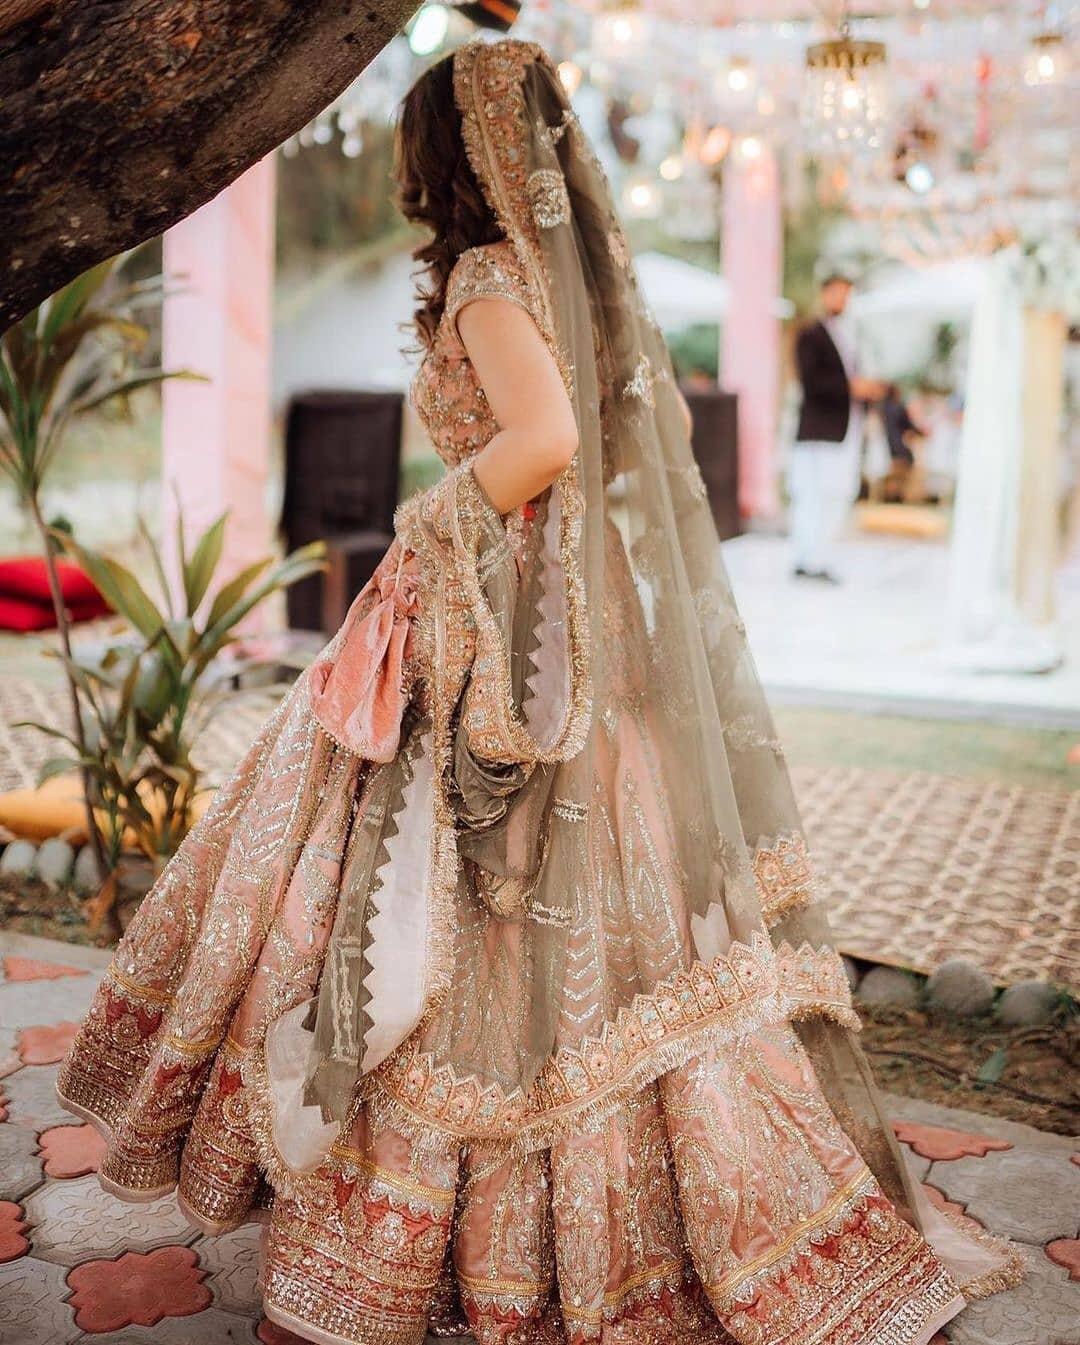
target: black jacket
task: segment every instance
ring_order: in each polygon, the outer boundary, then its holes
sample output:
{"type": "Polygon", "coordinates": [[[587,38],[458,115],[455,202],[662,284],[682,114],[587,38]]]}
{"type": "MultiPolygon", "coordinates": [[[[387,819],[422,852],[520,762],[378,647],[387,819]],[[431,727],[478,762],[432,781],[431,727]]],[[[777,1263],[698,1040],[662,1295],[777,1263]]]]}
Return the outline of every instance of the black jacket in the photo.
{"type": "Polygon", "coordinates": [[[821,321],[814,321],[800,330],[796,343],[796,365],[803,392],[803,399],[795,441],[842,442],[846,436],[850,417],[852,401],[848,378],[840,353],[827,329],[821,321]]]}

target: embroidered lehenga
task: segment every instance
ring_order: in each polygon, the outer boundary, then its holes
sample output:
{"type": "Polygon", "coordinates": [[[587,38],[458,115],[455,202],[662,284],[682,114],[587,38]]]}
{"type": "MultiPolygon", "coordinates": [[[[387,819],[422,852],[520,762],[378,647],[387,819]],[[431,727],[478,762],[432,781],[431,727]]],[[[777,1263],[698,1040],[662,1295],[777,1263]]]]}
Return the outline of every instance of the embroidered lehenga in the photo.
{"type": "Polygon", "coordinates": [[[281,705],[135,916],[59,1077],[61,1100],[109,1135],[100,1179],[123,1199],[152,1199],[176,1187],[188,1218],[209,1233],[265,1218],[264,1306],[271,1319],[325,1345],[419,1345],[426,1333],[472,1332],[480,1345],[683,1345],[921,1345],[971,1297],[1000,1289],[1018,1274],[1009,1251],[951,1226],[908,1180],[859,1051],[847,980],[818,909],[786,772],[727,584],[663,342],[643,303],[605,181],[546,56],[528,43],[467,45],[453,64],[467,152],[506,239],[465,253],[450,276],[445,313],[413,387],[415,404],[449,470],[443,481],[399,510],[395,542],[339,632],[281,705]],[[579,422],[579,454],[544,498],[503,520],[483,496],[469,462],[498,429],[456,329],[460,309],[490,296],[530,312],[559,364],[579,422]]]}

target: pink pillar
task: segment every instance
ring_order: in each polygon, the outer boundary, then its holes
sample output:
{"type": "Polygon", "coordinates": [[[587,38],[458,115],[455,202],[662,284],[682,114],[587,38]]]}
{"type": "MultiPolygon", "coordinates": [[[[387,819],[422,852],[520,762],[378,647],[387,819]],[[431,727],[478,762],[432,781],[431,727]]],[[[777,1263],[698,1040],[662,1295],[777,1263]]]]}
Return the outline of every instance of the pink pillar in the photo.
{"type": "Polygon", "coordinates": [[[210,381],[169,380],[163,387],[162,466],[162,533],[166,555],[173,561],[177,500],[182,508],[189,551],[192,539],[222,512],[229,511],[220,575],[224,580],[266,553],[272,541],[265,504],[271,429],[271,372],[275,178],[274,158],[269,155],[214,199],[165,234],[163,266],[172,292],[163,305],[163,365],[170,369],[186,369],[203,375],[210,381]]]}
{"type": "Polygon", "coordinates": [[[722,231],[723,269],[729,289],[729,305],[724,324],[721,372],[721,385],[738,395],[739,467],[739,506],[743,516],[771,516],[778,508],[776,453],[781,350],[780,324],[774,308],[780,290],[782,231],[778,165],[767,143],[754,136],[737,141],[725,164],[723,182],[722,231]]]}

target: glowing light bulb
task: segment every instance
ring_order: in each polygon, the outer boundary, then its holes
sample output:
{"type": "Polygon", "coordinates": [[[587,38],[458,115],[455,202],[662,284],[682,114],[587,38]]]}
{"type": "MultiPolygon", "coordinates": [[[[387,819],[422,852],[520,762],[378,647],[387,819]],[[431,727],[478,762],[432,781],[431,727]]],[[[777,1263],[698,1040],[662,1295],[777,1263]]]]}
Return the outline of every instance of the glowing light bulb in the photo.
{"type": "Polygon", "coordinates": [[[408,30],[408,39],[409,45],[414,54],[423,56],[433,54],[441,47],[446,37],[449,25],[449,12],[443,4],[429,4],[423,6],[415,16],[408,30]]]}
{"type": "Polygon", "coordinates": [[[675,181],[682,177],[684,170],[683,161],[681,155],[672,155],[665,158],[659,165],[659,171],[662,178],[667,181],[675,181]]]}
{"type": "Polygon", "coordinates": [[[933,188],[935,179],[930,167],[923,162],[919,161],[912,164],[906,171],[905,180],[909,188],[917,194],[925,194],[933,188]]]}
{"type": "Polygon", "coordinates": [[[763,150],[763,146],[761,141],[758,137],[752,136],[747,136],[742,138],[739,145],[739,153],[744,159],[751,160],[755,160],[761,157],[763,150]]]}
{"type": "Polygon", "coordinates": [[[849,111],[853,111],[858,108],[862,100],[861,90],[853,83],[847,83],[844,87],[841,96],[841,101],[844,108],[849,111]]]}
{"type": "Polygon", "coordinates": [[[572,60],[564,60],[557,65],[557,72],[564,89],[569,97],[573,97],[582,83],[583,77],[583,69],[572,60]]]}

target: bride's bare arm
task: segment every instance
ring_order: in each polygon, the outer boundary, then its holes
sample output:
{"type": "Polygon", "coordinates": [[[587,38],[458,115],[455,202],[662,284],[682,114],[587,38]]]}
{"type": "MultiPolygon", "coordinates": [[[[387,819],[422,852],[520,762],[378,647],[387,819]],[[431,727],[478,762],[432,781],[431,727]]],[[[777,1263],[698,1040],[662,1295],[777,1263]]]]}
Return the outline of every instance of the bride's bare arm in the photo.
{"type": "Polygon", "coordinates": [[[498,512],[507,513],[535,497],[551,484],[571,460],[578,446],[577,428],[571,404],[556,363],[531,317],[519,305],[503,299],[486,297],[467,304],[458,315],[458,330],[500,430],[473,460],[474,474],[498,512]]]}

